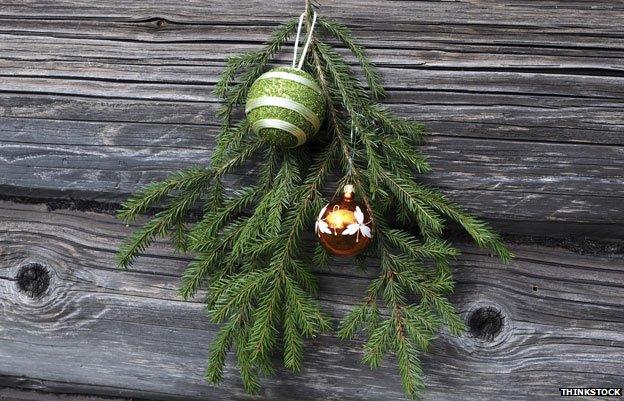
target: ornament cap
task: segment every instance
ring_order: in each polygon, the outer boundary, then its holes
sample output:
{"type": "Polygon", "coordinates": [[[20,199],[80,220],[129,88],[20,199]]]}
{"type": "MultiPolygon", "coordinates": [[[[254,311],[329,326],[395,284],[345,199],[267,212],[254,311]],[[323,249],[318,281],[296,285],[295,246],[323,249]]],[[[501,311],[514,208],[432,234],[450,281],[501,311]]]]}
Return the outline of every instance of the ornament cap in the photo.
{"type": "Polygon", "coordinates": [[[349,184],[348,184],[343,187],[343,199],[346,201],[352,201],[354,197],[354,195],[355,189],[353,185],[349,184]]]}

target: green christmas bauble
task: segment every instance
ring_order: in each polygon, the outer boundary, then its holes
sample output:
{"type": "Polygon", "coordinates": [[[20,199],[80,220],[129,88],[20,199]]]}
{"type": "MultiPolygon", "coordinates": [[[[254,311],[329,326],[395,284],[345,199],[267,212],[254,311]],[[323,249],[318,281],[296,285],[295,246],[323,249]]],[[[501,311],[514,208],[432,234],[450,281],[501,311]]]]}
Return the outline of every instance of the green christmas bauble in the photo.
{"type": "Polygon", "coordinates": [[[326,107],[325,98],[320,87],[311,74],[295,68],[280,67],[271,70],[260,76],[252,85],[249,92],[246,105],[246,112],[252,131],[261,137],[278,146],[288,148],[299,146],[315,135],[319,130],[325,116],[326,107]]]}

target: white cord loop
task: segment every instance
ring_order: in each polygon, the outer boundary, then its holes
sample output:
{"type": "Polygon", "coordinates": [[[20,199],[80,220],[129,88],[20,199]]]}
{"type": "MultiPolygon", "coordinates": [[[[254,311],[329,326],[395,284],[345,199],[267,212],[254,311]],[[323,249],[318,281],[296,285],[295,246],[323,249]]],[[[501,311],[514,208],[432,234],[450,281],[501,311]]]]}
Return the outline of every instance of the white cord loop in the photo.
{"type": "Polygon", "coordinates": [[[351,177],[353,173],[354,162],[355,152],[355,130],[358,129],[354,127],[353,122],[351,123],[350,142],[350,154],[348,157],[348,171],[347,176],[351,177]]]}
{"type": "Polygon", "coordinates": [[[312,36],[313,31],[316,23],[317,17],[317,12],[314,13],[312,22],[305,45],[302,51],[299,61],[297,66],[297,55],[300,38],[300,34],[302,29],[303,22],[307,12],[305,12],[300,15],[298,26],[296,38],[295,42],[293,59],[292,64],[292,68],[302,69],[309,46],[311,42],[312,36]]]}

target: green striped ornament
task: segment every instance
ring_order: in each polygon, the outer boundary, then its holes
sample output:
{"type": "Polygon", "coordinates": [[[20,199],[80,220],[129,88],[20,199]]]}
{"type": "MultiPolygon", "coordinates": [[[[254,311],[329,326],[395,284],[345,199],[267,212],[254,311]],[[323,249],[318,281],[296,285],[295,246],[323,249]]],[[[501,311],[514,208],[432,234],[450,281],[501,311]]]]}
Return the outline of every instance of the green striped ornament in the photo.
{"type": "Polygon", "coordinates": [[[291,148],[299,146],[315,135],[319,130],[325,116],[326,106],[325,98],[319,85],[311,75],[297,68],[279,67],[273,69],[259,77],[252,85],[249,92],[246,105],[246,114],[252,129],[257,135],[280,147],[291,148]]]}

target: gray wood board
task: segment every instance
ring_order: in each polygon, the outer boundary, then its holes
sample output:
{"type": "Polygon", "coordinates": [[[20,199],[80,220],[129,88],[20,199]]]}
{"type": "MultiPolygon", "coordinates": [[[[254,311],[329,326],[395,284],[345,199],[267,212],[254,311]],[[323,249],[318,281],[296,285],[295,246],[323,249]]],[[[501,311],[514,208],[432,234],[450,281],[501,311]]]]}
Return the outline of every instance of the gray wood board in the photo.
{"type": "Polygon", "coordinates": [[[24,390],[15,388],[3,387],[5,388],[0,387],[0,401],[128,401],[128,398],[121,398],[117,397],[81,395],[76,394],[77,387],[73,393],[50,393],[34,390],[24,390]]]}
{"type": "MultiPolygon", "coordinates": [[[[0,202],[0,360],[0,385],[62,393],[159,399],[212,400],[270,399],[275,400],[403,400],[398,377],[392,358],[375,372],[360,364],[361,341],[342,342],[328,335],[309,342],[301,376],[280,370],[276,377],[264,379],[262,394],[255,399],[244,395],[234,367],[228,363],[223,386],[216,388],[206,385],[202,378],[208,346],[217,329],[203,313],[200,301],[182,302],[175,291],[187,259],[172,254],[164,243],[155,244],[130,271],[115,270],[114,253],[121,240],[132,230],[109,215],[62,210],[48,211],[46,206],[0,202]],[[21,290],[17,280],[21,267],[38,262],[50,272],[49,285],[38,299],[21,290]]],[[[476,309],[493,307],[503,316],[502,330],[490,340],[476,332],[457,338],[443,334],[423,360],[428,385],[423,400],[527,400],[553,400],[561,386],[624,387],[624,372],[620,366],[624,357],[624,262],[622,255],[589,257],[554,248],[513,246],[517,258],[506,266],[471,246],[463,244],[463,255],[453,264],[457,285],[452,301],[468,322],[476,309]]],[[[375,265],[363,273],[344,262],[318,273],[322,306],[338,319],[361,298],[370,279],[378,273],[375,265]]]]}
{"type": "MultiPolygon", "coordinates": [[[[541,225],[545,234],[570,230],[607,236],[624,237],[624,135],[624,42],[621,23],[624,12],[621,2],[554,2],[502,1],[489,2],[323,1],[320,11],[349,25],[381,68],[389,91],[387,105],[401,115],[425,122],[432,134],[423,149],[430,158],[435,171],[423,179],[438,186],[468,209],[488,219],[521,225],[541,225]]],[[[118,202],[142,185],[165,176],[171,170],[208,162],[218,123],[214,116],[218,101],[211,92],[227,56],[258,48],[278,23],[301,11],[301,1],[281,2],[279,7],[263,2],[105,1],[55,1],[0,1],[0,194],[53,198],[59,197],[118,202]]],[[[276,62],[288,62],[289,46],[276,62]]],[[[239,175],[233,182],[247,179],[239,175]]]]}

